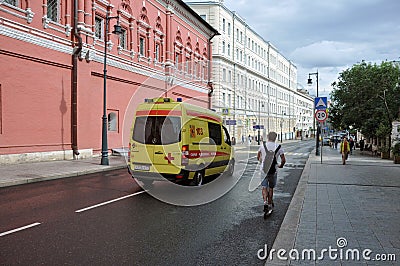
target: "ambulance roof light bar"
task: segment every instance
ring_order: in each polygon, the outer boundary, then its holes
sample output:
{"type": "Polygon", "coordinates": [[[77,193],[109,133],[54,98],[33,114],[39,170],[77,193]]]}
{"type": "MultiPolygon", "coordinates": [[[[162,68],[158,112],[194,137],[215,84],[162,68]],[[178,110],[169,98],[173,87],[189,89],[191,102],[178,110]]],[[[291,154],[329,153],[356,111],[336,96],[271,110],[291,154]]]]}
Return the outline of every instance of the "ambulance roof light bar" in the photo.
{"type": "Polygon", "coordinates": [[[166,103],[172,102],[174,101],[170,98],[152,98],[154,99],[145,98],[144,101],[146,103],[161,103],[165,102],[166,103]]]}

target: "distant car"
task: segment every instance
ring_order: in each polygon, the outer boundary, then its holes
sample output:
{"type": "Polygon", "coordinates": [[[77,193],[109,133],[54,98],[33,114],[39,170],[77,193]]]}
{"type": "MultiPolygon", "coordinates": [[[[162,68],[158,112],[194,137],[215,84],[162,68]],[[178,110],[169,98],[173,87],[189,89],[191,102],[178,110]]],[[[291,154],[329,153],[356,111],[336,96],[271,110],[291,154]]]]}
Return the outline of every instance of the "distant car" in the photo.
{"type": "Polygon", "coordinates": [[[330,137],[324,137],[322,141],[322,145],[325,146],[329,146],[330,144],[330,137]]]}
{"type": "Polygon", "coordinates": [[[333,144],[335,140],[338,140],[340,143],[341,139],[341,136],[339,135],[334,135],[330,137],[331,144],[332,142],[333,144]]]}

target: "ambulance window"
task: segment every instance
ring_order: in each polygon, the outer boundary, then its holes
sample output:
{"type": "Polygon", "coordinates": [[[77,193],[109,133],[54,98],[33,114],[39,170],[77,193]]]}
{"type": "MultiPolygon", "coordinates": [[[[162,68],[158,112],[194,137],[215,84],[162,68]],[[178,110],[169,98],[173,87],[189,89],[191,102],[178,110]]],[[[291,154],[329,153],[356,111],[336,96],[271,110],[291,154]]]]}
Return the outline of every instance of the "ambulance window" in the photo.
{"type": "Polygon", "coordinates": [[[132,139],[140,143],[147,144],[151,144],[152,138],[151,139],[153,126],[155,121],[154,117],[137,117],[135,123],[132,139]]]}
{"type": "Polygon", "coordinates": [[[159,116],[150,116],[148,117],[137,117],[135,123],[133,135],[133,140],[134,140],[140,143],[146,144],[163,145],[175,143],[181,140],[181,117],[159,116]]]}
{"type": "Polygon", "coordinates": [[[156,123],[155,127],[157,135],[160,136],[161,139],[158,140],[156,144],[161,144],[163,145],[175,143],[179,142],[181,138],[181,118],[179,117],[174,117],[168,116],[166,117],[157,117],[156,123]]]}
{"type": "Polygon", "coordinates": [[[229,133],[227,129],[223,126],[222,125],[224,132],[224,141],[226,144],[231,145],[231,142],[229,133]]]}
{"type": "Polygon", "coordinates": [[[208,125],[209,132],[210,144],[221,145],[222,142],[221,127],[219,124],[217,124],[209,122],[208,125]]]}

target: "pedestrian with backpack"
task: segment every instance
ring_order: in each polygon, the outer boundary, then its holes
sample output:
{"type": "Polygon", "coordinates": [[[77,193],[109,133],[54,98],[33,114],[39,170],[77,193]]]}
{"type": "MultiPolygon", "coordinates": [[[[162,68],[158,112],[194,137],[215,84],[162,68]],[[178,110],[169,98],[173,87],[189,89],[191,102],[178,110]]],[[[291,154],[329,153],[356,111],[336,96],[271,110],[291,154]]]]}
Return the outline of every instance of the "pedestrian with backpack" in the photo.
{"type": "Polygon", "coordinates": [[[259,148],[257,157],[261,164],[261,168],[262,180],[261,184],[262,188],[262,193],[264,204],[264,210],[265,214],[264,217],[272,212],[274,206],[273,199],[273,190],[276,185],[277,181],[277,168],[283,168],[286,162],[284,151],[282,147],[276,143],[277,136],[277,132],[269,132],[267,136],[267,142],[262,142],[259,148]],[[278,158],[280,158],[280,163],[278,167],[278,158]]]}

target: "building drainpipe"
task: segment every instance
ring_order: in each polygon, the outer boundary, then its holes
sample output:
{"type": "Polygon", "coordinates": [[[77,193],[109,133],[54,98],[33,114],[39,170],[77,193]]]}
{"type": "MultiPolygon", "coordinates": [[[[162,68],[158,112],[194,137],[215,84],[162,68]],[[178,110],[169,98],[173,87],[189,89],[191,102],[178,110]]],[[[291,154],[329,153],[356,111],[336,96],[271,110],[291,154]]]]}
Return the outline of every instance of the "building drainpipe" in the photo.
{"type": "Polygon", "coordinates": [[[214,33],[208,40],[208,80],[207,84],[208,88],[208,109],[212,109],[212,101],[213,87],[213,83],[211,79],[211,75],[212,69],[211,70],[212,65],[211,64],[212,55],[211,44],[211,40],[216,36],[221,34],[217,33],[214,33]]]}
{"type": "Polygon", "coordinates": [[[72,73],[71,96],[71,145],[73,153],[73,157],[76,158],[80,154],[78,150],[78,139],[77,132],[78,134],[77,103],[77,94],[78,86],[77,82],[78,76],[78,57],[82,49],[82,39],[79,34],[77,26],[78,24],[78,0],[74,0],[74,20],[73,24],[74,30],[74,36],[78,41],[78,46],[73,48],[72,61],[73,66],[72,73]]]}

